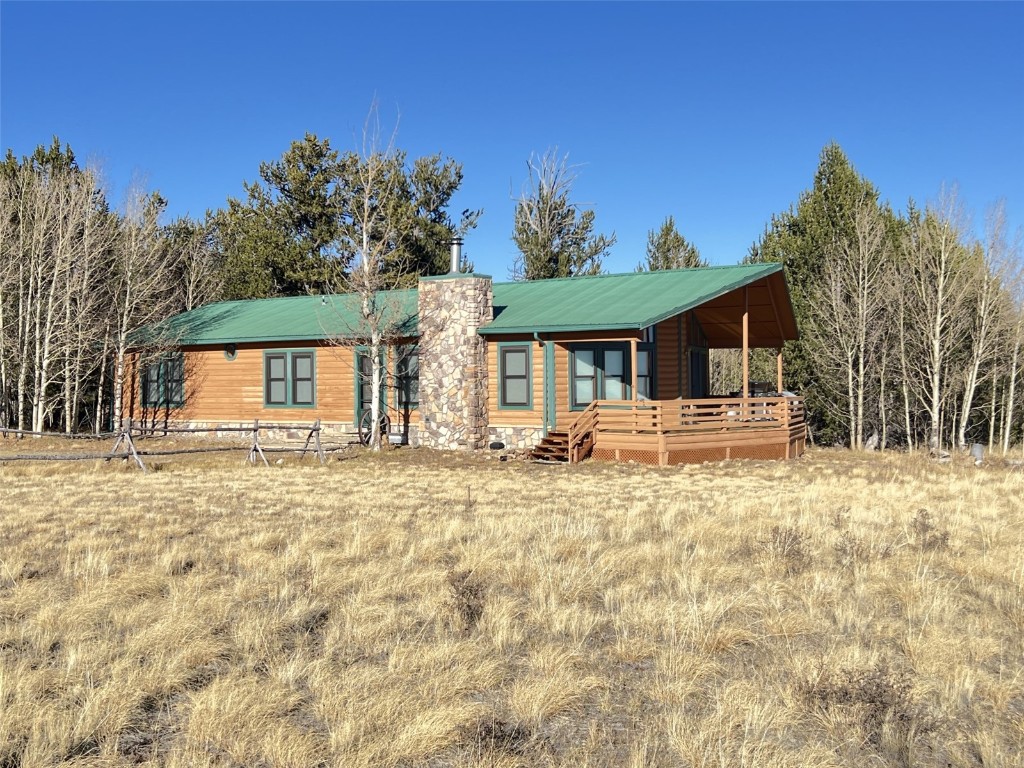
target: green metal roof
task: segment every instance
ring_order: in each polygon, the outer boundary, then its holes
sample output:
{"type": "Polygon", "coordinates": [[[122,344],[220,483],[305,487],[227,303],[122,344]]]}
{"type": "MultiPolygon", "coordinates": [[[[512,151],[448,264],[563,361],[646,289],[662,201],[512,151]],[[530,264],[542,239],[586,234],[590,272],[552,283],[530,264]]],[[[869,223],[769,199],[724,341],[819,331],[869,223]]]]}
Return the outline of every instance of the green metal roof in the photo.
{"type": "MultiPolygon", "coordinates": [[[[493,284],[495,320],[478,331],[484,335],[547,332],[642,329],[781,270],[782,264],[768,263],[493,284]]],[[[222,302],[209,305],[170,318],[164,328],[179,345],[192,345],[268,341],[307,341],[338,337],[361,337],[357,295],[341,294],[222,302]]],[[[404,336],[415,336],[418,332],[416,289],[380,292],[378,299],[404,336]]]]}
{"type": "MultiPolygon", "coordinates": [[[[362,337],[358,296],[353,293],[325,296],[306,296],[234,301],[211,304],[173,317],[160,330],[181,345],[196,345],[264,341],[304,341],[340,337],[362,337]]],[[[393,318],[399,334],[416,336],[417,291],[410,289],[382,292],[377,297],[386,318],[393,318]]]]}
{"type": "Polygon", "coordinates": [[[782,270],[782,264],[768,263],[569,278],[493,285],[495,320],[479,331],[483,335],[517,333],[641,329],[693,308],[724,294],[782,270]]]}

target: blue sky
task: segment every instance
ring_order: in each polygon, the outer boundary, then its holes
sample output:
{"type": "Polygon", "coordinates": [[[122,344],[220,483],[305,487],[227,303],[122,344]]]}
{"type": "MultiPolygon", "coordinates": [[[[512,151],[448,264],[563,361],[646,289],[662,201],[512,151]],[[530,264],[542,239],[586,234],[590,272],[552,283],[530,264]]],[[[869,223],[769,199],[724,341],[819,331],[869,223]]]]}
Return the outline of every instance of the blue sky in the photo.
{"type": "Polygon", "coordinates": [[[275,159],[307,131],[330,137],[336,149],[354,148],[369,106],[376,97],[385,123],[399,117],[398,145],[414,156],[441,151],[464,164],[465,182],[452,207],[486,209],[465,248],[479,269],[504,279],[516,253],[511,237],[514,202],[525,180],[529,153],[556,146],[580,167],[574,198],[595,208],[598,230],[619,235],[606,269],[629,272],[643,256],[647,232],[671,213],[682,231],[715,264],[739,261],[774,213],[786,209],[810,185],[822,146],[834,139],[895,208],[935,198],[942,184],[956,183],[980,228],[986,206],[1003,197],[1013,229],[1024,224],[1024,3],[705,4],[695,3],[34,3],[0,2],[0,143],[21,156],[56,133],[83,159],[101,165],[115,201],[134,174],[169,199],[170,213],[200,215],[242,192],[242,181],[256,178],[260,161],[275,159]]]}

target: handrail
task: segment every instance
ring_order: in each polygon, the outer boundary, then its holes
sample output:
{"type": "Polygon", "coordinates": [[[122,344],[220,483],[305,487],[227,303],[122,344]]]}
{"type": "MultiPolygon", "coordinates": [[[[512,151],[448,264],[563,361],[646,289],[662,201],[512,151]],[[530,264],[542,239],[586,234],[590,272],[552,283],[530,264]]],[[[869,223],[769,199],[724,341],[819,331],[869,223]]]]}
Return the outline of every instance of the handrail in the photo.
{"type": "Polygon", "coordinates": [[[698,400],[595,401],[600,424],[595,431],[604,433],[681,434],[712,431],[729,431],[802,428],[805,421],[803,397],[749,397],[745,398],[702,399],[698,400]]]}
{"type": "Polygon", "coordinates": [[[569,463],[575,463],[584,458],[582,449],[588,438],[593,442],[593,434],[597,430],[599,409],[599,401],[592,401],[579,415],[569,427],[567,452],[569,463]]]}

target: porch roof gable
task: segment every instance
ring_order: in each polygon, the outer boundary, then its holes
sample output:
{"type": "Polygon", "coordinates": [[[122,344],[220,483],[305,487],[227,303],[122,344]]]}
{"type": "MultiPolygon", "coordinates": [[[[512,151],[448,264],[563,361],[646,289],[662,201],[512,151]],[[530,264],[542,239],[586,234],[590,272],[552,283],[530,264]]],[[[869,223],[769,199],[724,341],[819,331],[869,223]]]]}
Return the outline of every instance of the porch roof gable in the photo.
{"type": "MultiPolygon", "coordinates": [[[[797,329],[784,279],[782,263],[759,263],[737,265],[496,284],[494,288],[494,320],[479,330],[482,335],[583,332],[606,330],[640,330],[681,313],[713,303],[749,285],[775,285],[775,307],[760,344],[768,347],[797,337],[797,329]]],[[[710,346],[732,346],[732,334],[724,328],[722,338],[717,337],[718,323],[708,322],[710,346]]],[[[719,315],[714,318],[726,326],[725,318],[719,315]]]]}

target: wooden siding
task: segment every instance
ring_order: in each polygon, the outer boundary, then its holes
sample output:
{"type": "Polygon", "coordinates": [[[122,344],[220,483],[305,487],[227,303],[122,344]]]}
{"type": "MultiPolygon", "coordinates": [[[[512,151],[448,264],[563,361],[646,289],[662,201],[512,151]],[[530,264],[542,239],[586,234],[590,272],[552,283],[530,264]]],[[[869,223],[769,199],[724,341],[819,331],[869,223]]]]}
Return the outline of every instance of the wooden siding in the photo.
{"type": "MultiPolygon", "coordinates": [[[[238,344],[236,357],[232,360],[226,359],[223,346],[185,348],[185,406],[165,413],[165,409],[143,411],[141,404],[140,377],[132,370],[129,379],[132,391],[128,403],[128,414],[135,419],[168,417],[175,420],[195,422],[249,422],[257,419],[268,422],[291,423],[311,422],[318,418],[330,423],[352,423],[355,415],[355,351],[351,348],[309,343],[238,344]],[[276,350],[315,350],[315,407],[269,407],[264,404],[264,352],[276,350]]],[[[396,393],[391,386],[386,392],[393,422],[398,415],[395,409],[396,393]]],[[[410,422],[419,422],[418,411],[412,411],[410,422]]]]}
{"type": "Polygon", "coordinates": [[[491,426],[520,426],[543,427],[543,382],[544,348],[531,337],[521,336],[488,336],[487,341],[488,390],[488,421],[491,426]],[[531,407],[510,409],[500,408],[499,351],[501,343],[521,343],[529,344],[531,349],[531,407]]]}
{"type": "Polygon", "coordinates": [[[655,380],[656,393],[654,399],[667,400],[689,397],[689,373],[687,336],[688,314],[668,318],[655,326],[656,363],[655,380]]]}
{"type": "Polygon", "coordinates": [[[555,350],[555,388],[556,404],[555,408],[556,422],[556,430],[566,430],[580,414],[570,409],[569,377],[569,354],[568,343],[556,343],[555,350]]]}

